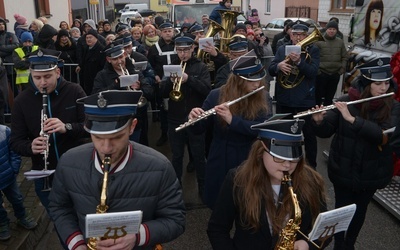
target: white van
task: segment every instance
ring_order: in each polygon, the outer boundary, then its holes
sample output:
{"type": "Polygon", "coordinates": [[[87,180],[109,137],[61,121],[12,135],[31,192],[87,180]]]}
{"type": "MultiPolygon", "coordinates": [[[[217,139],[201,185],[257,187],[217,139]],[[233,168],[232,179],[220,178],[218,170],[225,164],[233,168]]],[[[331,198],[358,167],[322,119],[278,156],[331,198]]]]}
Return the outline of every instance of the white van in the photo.
{"type": "Polygon", "coordinates": [[[126,4],[123,9],[122,9],[118,12],[121,14],[128,11],[135,11],[139,12],[143,10],[149,9],[148,6],[148,4],[126,4]]]}

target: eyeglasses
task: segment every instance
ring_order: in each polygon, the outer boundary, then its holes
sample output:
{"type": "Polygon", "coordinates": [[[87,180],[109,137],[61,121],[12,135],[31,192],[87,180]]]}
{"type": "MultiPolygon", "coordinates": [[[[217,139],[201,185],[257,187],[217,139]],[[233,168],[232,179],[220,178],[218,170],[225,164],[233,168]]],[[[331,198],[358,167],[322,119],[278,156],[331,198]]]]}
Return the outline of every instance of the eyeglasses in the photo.
{"type": "Polygon", "coordinates": [[[287,161],[291,163],[297,163],[302,159],[291,160],[287,160],[280,158],[277,157],[271,154],[269,151],[265,150],[263,150],[273,157],[273,161],[276,163],[285,163],[283,162],[287,161]]]}
{"type": "Polygon", "coordinates": [[[176,49],[176,52],[179,53],[186,53],[190,52],[190,48],[186,48],[184,49],[176,49]]]}

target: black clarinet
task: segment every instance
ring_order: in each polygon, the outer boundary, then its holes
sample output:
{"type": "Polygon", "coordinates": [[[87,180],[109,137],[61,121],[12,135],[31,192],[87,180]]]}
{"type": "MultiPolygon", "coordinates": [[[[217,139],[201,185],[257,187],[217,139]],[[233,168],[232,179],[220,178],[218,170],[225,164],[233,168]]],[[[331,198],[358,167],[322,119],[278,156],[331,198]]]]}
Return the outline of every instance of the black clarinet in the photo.
{"type": "MultiPolygon", "coordinates": [[[[42,92],[42,101],[41,122],[41,127],[40,136],[45,137],[46,139],[46,149],[40,154],[43,154],[44,165],[44,169],[42,170],[46,171],[48,170],[48,166],[49,146],[49,134],[44,130],[44,126],[45,122],[48,118],[47,109],[48,111],[48,102],[47,89],[43,87],[42,92]]],[[[51,191],[49,175],[44,180],[44,186],[42,190],[43,191],[51,191]]]]}

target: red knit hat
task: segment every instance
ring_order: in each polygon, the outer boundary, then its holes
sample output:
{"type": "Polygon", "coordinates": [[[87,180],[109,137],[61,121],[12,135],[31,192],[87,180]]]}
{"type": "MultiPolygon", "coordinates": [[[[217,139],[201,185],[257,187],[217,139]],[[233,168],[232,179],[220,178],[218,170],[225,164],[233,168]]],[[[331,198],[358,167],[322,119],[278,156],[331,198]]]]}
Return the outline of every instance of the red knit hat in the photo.
{"type": "Polygon", "coordinates": [[[25,24],[27,23],[27,19],[24,17],[18,14],[14,14],[14,17],[17,23],[21,25],[25,24]]]}

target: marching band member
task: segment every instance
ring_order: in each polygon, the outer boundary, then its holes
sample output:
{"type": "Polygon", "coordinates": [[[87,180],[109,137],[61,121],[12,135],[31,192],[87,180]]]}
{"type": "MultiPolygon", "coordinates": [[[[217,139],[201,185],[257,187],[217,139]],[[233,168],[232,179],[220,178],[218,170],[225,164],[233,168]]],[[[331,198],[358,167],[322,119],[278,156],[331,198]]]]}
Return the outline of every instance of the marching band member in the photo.
{"type": "Polygon", "coordinates": [[[175,61],[174,64],[182,63],[182,67],[185,69],[180,80],[172,77],[166,78],[163,82],[163,97],[167,99],[174,88],[174,83],[181,81],[181,85],[179,89],[183,98],[178,101],[169,99],[168,104],[169,108],[168,113],[168,134],[170,145],[172,152],[172,163],[180,182],[181,181],[183,164],[183,159],[186,141],[190,144],[189,151],[190,149],[193,157],[192,162],[195,167],[199,193],[200,197],[203,193],[204,181],[205,153],[205,142],[204,133],[198,134],[194,134],[188,130],[176,132],[175,128],[186,121],[190,111],[195,107],[201,106],[211,89],[210,79],[210,75],[206,65],[197,58],[193,56],[194,44],[193,38],[188,34],[181,33],[175,39],[175,48],[180,61],[175,61]]]}
{"type": "Polygon", "coordinates": [[[383,98],[348,106],[345,102],[382,95],[393,91],[394,83],[391,79],[392,74],[389,62],[391,58],[379,58],[368,63],[363,64],[359,68],[361,74],[349,90],[348,94],[339,98],[335,105],[336,109],[312,114],[312,127],[318,137],[329,138],[334,135],[329,152],[328,169],[328,176],[333,185],[335,193],[335,208],[355,203],[357,207],[354,215],[346,233],[342,232],[335,235],[335,250],[343,249],[348,250],[354,249],[355,242],[364,222],[368,205],[377,189],[383,188],[390,182],[393,172],[392,148],[388,143],[388,135],[381,132],[400,124],[400,104],[391,97],[383,98]]]}
{"type": "Polygon", "coordinates": [[[204,201],[209,208],[213,208],[219,191],[226,174],[231,169],[238,166],[242,161],[246,159],[251,145],[256,138],[257,134],[255,131],[250,129],[251,125],[265,121],[272,113],[271,99],[268,92],[264,91],[260,91],[237,103],[229,107],[225,103],[225,102],[234,100],[264,85],[264,79],[267,74],[261,64],[257,64],[257,57],[253,51],[248,54],[231,61],[231,66],[232,74],[230,75],[226,84],[220,88],[212,90],[203,104],[201,108],[197,107],[192,109],[189,115],[189,119],[194,119],[198,117],[207,110],[214,108],[217,115],[201,121],[188,129],[194,133],[202,133],[212,127],[213,131],[213,137],[209,153],[207,159],[206,167],[204,201]]]}
{"type": "MultiPolygon", "coordinates": [[[[299,21],[292,26],[292,30],[290,34],[291,39],[291,43],[283,45],[279,47],[275,56],[269,67],[269,72],[271,76],[275,76],[282,75],[288,78],[281,81],[277,80],[275,87],[276,113],[290,113],[295,114],[307,110],[315,105],[315,82],[318,71],[320,58],[319,53],[319,49],[315,46],[308,46],[306,49],[310,59],[306,59],[306,53],[291,53],[287,56],[294,64],[290,64],[286,58],[285,52],[288,45],[295,45],[307,37],[308,27],[299,21]],[[305,77],[297,84],[292,85],[288,82],[294,80],[293,78],[300,78],[305,77]]],[[[310,118],[306,116],[303,131],[305,139],[305,150],[307,163],[315,169],[317,165],[316,159],[317,153],[317,142],[316,137],[310,125],[310,118]]]]}

